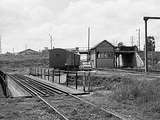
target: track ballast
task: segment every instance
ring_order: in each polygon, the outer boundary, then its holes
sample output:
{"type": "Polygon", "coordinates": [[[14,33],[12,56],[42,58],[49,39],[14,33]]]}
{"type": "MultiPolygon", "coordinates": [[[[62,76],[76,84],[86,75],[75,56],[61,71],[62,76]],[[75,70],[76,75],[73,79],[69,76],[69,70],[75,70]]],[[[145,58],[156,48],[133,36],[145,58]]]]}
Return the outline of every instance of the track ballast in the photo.
{"type": "Polygon", "coordinates": [[[76,96],[66,92],[58,89],[54,87],[41,82],[37,81],[25,76],[19,74],[15,74],[11,75],[10,73],[9,77],[13,80],[19,85],[27,91],[33,96],[35,96],[39,98],[41,100],[48,106],[60,115],[62,119],[69,120],[122,120],[122,117],[104,109],[100,108],[99,108],[95,105],[76,96]]]}

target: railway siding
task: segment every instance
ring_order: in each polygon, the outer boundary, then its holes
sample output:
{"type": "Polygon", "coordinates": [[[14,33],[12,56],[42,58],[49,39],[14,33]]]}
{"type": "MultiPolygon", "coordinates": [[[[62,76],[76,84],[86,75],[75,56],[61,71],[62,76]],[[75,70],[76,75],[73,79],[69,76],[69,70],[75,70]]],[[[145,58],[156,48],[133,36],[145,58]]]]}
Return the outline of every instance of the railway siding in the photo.
{"type": "Polygon", "coordinates": [[[114,114],[107,113],[99,108],[83,102],[79,100],[66,96],[67,97],[65,97],[61,100],[57,100],[54,98],[48,98],[48,100],[50,103],[50,104],[56,108],[69,119],[72,120],[72,119],[91,120],[121,120],[121,119],[113,115],[114,114]]]}
{"type": "Polygon", "coordinates": [[[31,96],[31,94],[29,93],[20,86],[14,81],[13,82],[12,78],[8,77],[7,82],[8,80],[8,88],[11,94],[11,97],[18,97],[27,96],[31,96]]]}
{"type": "Polygon", "coordinates": [[[56,87],[56,88],[67,92],[71,94],[77,95],[84,94],[88,94],[90,93],[79,90],[73,89],[69,87],[66,87],[66,86],[51,82],[37,77],[25,75],[25,76],[30,78],[36,81],[38,81],[51,86],[56,87]]]}
{"type": "MultiPolygon", "coordinates": [[[[97,107],[96,105],[92,105],[91,103],[86,102],[83,100],[64,91],[60,90],[64,94],[59,94],[55,93],[54,96],[45,98],[47,97],[39,96],[42,94],[39,94],[39,90],[43,90],[42,91],[45,89],[41,89],[41,88],[46,86],[41,86],[41,85],[34,82],[36,81],[32,79],[21,75],[16,75],[12,78],[16,78],[13,80],[18,81],[22,83],[26,85],[24,86],[27,88],[38,97],[40,101],[42,101],[55,111],[66,120],[73,120],[77,119],[88,120],[109,120],[120,120],[122,119],[117,116],[102,109],[97,107]],[[31,84],[37,89],[34,89],[29,85],[26,84],[31,84]],[[40,89],[37,91],[35,90],[40,89]]],[[[57,88],[56,90],[58,90],[57,88]]],[[[47,91],[43,91],[45,92],[47,91]]]]}

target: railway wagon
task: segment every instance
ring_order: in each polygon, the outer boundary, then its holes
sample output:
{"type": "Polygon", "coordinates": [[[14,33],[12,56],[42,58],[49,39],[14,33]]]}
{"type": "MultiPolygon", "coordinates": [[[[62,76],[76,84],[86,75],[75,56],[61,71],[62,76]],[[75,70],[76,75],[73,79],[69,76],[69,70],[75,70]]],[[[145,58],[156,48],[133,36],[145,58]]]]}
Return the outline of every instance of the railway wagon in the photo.
{"type": "Polygon", "coordinates": [[[51,50],[49,50],[49,67],[52,68],[56,69],[69,70],[75,70],[79,68],[80,62],[80,55],[75,53],[71,51],[66,50],[66,49],[59,48],[55,48],[51,50]]]}

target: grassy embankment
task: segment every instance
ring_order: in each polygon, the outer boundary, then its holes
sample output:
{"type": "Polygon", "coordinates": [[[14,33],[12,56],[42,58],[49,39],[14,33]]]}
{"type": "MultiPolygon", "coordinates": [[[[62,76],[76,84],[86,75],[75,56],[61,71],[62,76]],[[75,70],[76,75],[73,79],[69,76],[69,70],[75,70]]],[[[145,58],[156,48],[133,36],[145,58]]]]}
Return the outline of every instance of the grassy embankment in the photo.
{"type": "Polygon", "coordinates": [[[135,77],[117,76],[113,76],[108,78],[106,77],[92,77],[92,86],[97,87],[102,90],[106,90],[111,91],[110,97],[109,97],[111,101],[115,101],[120,104],[133,106],[134,107],[138,108],[138,110],[142,112],[143,115],[149,116],[149,118],[156,119],[160,119],[160,82],[158,78],[153,80],[149,80],[143,79],[145,80],[139,80],[135,77]]]}

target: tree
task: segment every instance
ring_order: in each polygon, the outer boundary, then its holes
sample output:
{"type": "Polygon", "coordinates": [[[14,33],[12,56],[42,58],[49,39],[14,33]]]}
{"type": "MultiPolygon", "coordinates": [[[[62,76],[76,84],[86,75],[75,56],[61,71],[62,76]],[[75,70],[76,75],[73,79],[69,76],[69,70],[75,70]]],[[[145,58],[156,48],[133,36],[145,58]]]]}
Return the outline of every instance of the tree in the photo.
{"type": "Polygon", "coordinates": [[[119,47],[123,46],[123,42],[119,42],[118,44],[118,48],[119,47]]]}
{"type": "Polygon", "coordinates": [[[154,36],[148,36],[147,39],[147,51],[155,51],[155,40],[154,36]]]}

